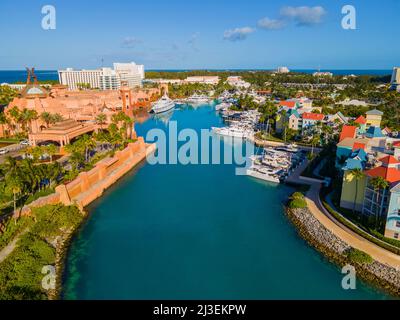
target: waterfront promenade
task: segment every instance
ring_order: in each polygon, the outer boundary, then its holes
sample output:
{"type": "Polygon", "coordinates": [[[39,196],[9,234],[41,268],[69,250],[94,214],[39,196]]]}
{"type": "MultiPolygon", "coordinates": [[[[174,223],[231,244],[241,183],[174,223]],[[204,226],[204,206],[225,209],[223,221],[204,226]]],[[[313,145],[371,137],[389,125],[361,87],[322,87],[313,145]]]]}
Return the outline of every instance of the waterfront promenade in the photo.
{"type": "Polygon", "coordinates": [[[321,224],[339,238],[351,246],[368,254],[374,259],[379,262],[397,269],[400,269],[400,256],[393,253],[383,248],[378,246],[357,234],[336,220],[324,207],[321,202],[319,194],[321,183],[315,182],[310,183],[310,190],[307,192],[306,197],[307,204],[310,211],[321,224]]]}

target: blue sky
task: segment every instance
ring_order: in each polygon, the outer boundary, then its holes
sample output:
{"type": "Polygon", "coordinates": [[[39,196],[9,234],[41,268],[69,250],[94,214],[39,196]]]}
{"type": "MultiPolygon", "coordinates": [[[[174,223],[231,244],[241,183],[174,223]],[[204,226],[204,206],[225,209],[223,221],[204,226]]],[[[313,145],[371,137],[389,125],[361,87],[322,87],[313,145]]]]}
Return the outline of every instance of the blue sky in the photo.
{"type": "Polygon", "coordinates": [[[49,0],[45,1],[27,0],[14,1],[0,0],[0,27],[1,33],[0,70],[22,69],[26,66],[34,66],[38,69],[55,69],[68,67],[81,68],[100,67],[102,58],[106,66],[118,61],[134,61],[145,65],[146,69],[259,68],[275,68],[282,65],[295,69],[388,69],[400,64],[400,42],[396,40],[400,7],[400,1],[356,0],[347,1],[335,0],[308,1],[288,0],[249,0],[245,1],[227,0],[208,0],[194,1],[172,0],[165,1],[155,0],[150,1],[122,0],[105,1],[49,0]],[[344,30],[341,26],[342,15],[341,10],[345,4],[351,4],[357,9],[357,30],[344,30]],[[41,28],[42,6],[52,4],[56,9],[56,30],[45,30],[41,28]]]}

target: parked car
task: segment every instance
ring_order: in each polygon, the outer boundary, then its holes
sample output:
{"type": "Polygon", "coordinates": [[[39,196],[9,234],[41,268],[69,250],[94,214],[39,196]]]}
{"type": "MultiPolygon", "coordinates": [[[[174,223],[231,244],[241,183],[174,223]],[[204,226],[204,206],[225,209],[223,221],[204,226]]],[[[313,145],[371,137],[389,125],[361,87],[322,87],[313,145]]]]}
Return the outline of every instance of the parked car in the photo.
{"type": "Polygon", "coordinates": [[[9,152],[7,149],[1,149],[0,151],[0,155],[4,155],[9,152]]]}
{"type": "Polygon", "coordinates": [[[20,144],[25,146],[29,146],[30,144],[28,140],[24,140],[20,142],[20,144]]]}

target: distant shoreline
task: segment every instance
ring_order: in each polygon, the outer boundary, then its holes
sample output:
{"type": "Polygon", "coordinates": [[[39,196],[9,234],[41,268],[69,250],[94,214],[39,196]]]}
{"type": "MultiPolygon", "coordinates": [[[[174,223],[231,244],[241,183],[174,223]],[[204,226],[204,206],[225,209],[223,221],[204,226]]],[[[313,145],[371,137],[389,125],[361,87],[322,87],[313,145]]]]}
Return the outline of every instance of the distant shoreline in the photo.
{"type": "MultiPolygon", "coordinates": [[[[375,76],[380,77],[391,76],[393,70],[383,69],[321,69],[320,72],[330,72],[337,76],[353,75],[360,76],[375,76]]],[[[271,69],[149,69],[145,72],[164,72],[168,73],[189,72],[193,71],[194,72],[202,71],[207,72],[233,72],[231,73],[240,72],[263,72],[261,71],[270,72],[275,71],[271,69]]],[[[0,84],[5,83],[13,84],[18,83],[25,83],[26,81],[27,74],[26,70],[0,70],[0,84]]],[[[46,81],[58,81],[58,70],[36,70],[35,72],[42,83],[46,81]]],[[[316,69],[294,69],[290,72],[311,74],[317,71],[316,69]]]]}

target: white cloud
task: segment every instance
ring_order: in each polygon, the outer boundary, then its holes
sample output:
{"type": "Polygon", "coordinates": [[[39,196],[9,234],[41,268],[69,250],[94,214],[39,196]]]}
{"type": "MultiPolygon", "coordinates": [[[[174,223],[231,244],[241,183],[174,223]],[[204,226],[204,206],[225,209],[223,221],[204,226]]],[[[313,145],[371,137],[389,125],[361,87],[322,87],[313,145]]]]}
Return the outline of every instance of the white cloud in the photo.
{"type": "Polygon", "coordinates": [[[289,6],[281,8],[280,15],[285,18],[293,19],[299,26],[308,26],[318,24],[322,22],[322,19],[326,12],[324,8],[320,6],[310,7],[304,6],[296,7],[292,7],[289,6]]]}
{"type": "Polygon", "coordinates": [[[241,27],[243,28],[238,28],[227,30],[224,32],[223,39],[225,40],[234,41],[238,41],[246,39],[248,35],[254,32],[256,30],[250,27],[241,27]]]}
{"type": "Polygon", "coordinates": [[[138,39],[135,37],[128,36],[123,39],[121,46],[124,48],[133,48],[138,44],[143,42],[139,39],[138,39]]]}
{"type": "Polygon", "coordinates": [[[257,24],[258,27],[264,29],[272,30],[276,30],[284,28],[286,26],[286,22],[284,20],[278,19],[270,19],[267,17],[264,18],[259,20],[257,24]]]}

